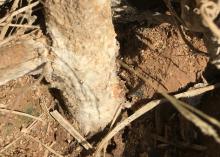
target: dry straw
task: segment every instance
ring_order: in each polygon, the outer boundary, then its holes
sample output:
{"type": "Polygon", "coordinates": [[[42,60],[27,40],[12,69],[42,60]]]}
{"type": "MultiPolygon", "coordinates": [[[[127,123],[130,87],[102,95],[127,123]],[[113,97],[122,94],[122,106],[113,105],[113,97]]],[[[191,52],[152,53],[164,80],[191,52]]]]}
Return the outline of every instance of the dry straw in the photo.
{"type": "MultiPolygon", "coordinates": [[[[123,129],[132,122],[144,114],[150,111],[159,105],[165,102],[173,100],[176,100],[180,98],[185,98],[192,97],[203,94],[204,93],[220,87],[220,82],[219,84],[211,85],[204,87],[196,89],[191,90],[186,92],[174,95],[175,99],[171,97],[167,94],[164,92],[157,91],[162,94],[167,99],[160,99],[154,100],[146,104],[142,107],[136,111],[130,116],[121,122],[106,135],[98,145],[96,150],[95,153],[95,157],[101,156],[100,155],[102,150],[111,138],[113,138],[119,131],[123,129]]],[[[206,115],[200,111],[195,109],[192,107],[186,106],[183,102],[184,109],[187,108],[189,109],[186,111],[182,111],[183,107],[181,106],[177,108],[184,117],[189,118],[193,118],[192,122],[197,126],[206,134],[214,137],[216,141],[220,142],[219,141],[219,138],[217,134],[211,126],[203,121],[199,121],[201,120],[193,113],[196,113],[204,117],[209,120],[212,124],[219,126],[219,122],[217,120],[206,115]]],[[[136,75],[141,79],[147,83],[145,78],[140,73],[136,71],[136,72],[125,63],[121,61],[120,62],[120,63],[123,67],[136,75]]],[[[177,105],[174,104],[175,108],[177,105]]]]}
{"type": "Polygon", "coordinates": [[[56,110],[51,112],[50,113],[55,120],[64,128],[80,143],[84,148],[88,150],[88,149],[92,149],[93,148],[91,144],[75,129],[60,113],[56,110]]]}

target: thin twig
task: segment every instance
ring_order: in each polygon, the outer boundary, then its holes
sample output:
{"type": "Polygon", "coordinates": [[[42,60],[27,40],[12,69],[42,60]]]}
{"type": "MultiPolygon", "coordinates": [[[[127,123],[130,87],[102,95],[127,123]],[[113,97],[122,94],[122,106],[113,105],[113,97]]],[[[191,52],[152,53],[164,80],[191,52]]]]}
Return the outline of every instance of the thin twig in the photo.
{"type": "MultiPolygon", "coordinates": [[[[202,112],[197,109],[192,107],[193,108],[188,108],[189,104],[188,106],[186,103],[179,100],[171,96],[166,93],[161,93],[167,100],[171,102],[171,103],[186,119],[190,121],[196,126],[206,135],[208,135],[214,138],[216,142],[220,143],[220,137],[214,127],[207,123],[208,122],[210,122],[210,116],[209,116],[204,113],[202,113],[202,118],[200,117],[202,112]],[[197,113],[198,115],[194,114],[197,113]],[[202,119],[203,118],[205,119],[202,119]]],[[[213,117],[212,119],[214,119],[213,117]]]]}
{"type": "MultiPolygon", "coordinates": [[[[163,98],[161,99],[154,100],[146,104],[142,107],[136,111],[130,116],[117,125],[112,131],[107,134],[105,138],[104,137],[100,143],[99,143],[95,152],[95,156],[97,156],[99,155],[101,151],[112,137],[113,137],[121,130],[135,120],[147,112],[148,112],[153,109],[160,104],[168,101],[169,100],[163,98]]],[[[208,91],[210,91],[217,88],[220,88],[220,83],[218,83],[218,84],[206,86],[206,87],[199,88],[182,93],[174,95],[175,98],[177,99],[182,98],[186,98],[195,96],[200,95],[208,91]]],[[[128,70],[135,74],[136,75],[146,83],[148,83],[148,80],[138,72],[130,68],[127,64],[122,61],[119,61],[120,64],[128,70]]],[[[163,93],[163,91],[158,91],[158,93],[163,93]]],[[[155,88],[154,86],[151,87],[155,88]]]]}
{"type": "Polygon", "coordinates": [[[16,9],[18,6],[20,0],[14,0],[13,4],[11,8],[11,11],[17,10],[16,9]]]}
{"type": "Polygon", "coordinates": [[[24,136],[22,135],[20,136],[19,136],[14,140],[7,145],[3,148],[0,150],[0,155],[5,151],[12,146],[24,136]]]}
{"type": "MultiPolygon", "coordinates": [[[[100,143],[97,148],[96,153],[99,153],[102,149],[105,144],[116,134],[126,126],[128,125],[135,120],[147,112],[148,112],[153,109],[160,104],[169,101],[166,99],[159,99],[150,102],[146,104],[135,112],[135,113],[130,116],[120,123],[104,138],[100,143]]],[[[220,86],[220,82],[219,84],[207,86],[208,87],[204,87],[197,89],[196,89],[182,93],[175,95],[176,98],[184,98],[191,97],[202,94],[208,91],[210,91],[216,88],[219,88],[220,86]]]]}
{"type": "Polygon", "coordinates": [[[50,147],[46,145],[36,138],[35,138],[32,136],[28,134],[25,134],[25,136],[29,137],[29,138],[38,143],[45,147],[47,150],[59,157],[63,157],[65,156],[61,155],[55,151],[55,150],[50,147]]]}
{"type": "Polygon", "coordinates": [[[33,3],[18,10],[13,12],[7,16],[6,16],[1,19],[0,18],[0,23],[4,22],[7,18],[11,17],[15,17],[14,16],[19,14],[23,12],[36,6],[41,2],[37,1],[33,3]]]}
{"type": "Polygon", "coordinates": [[[35,29],[33,30],[29,33],[20,35],[16,34],[14,34],[10,36],[5,38],[4,40],[0,41],[0,47],[4,46],[5,45],[9,42],[12,42],[13,40],[16,41],[20,41],[20,39],[27,38],[31,36],[32,34],[37,33],[35,32],[39,30],[40,29],[35,29]]]}
{"type": "MultiPolygon", "coordinates": [[[[37,125],[35,124],[39,124],[37,123],[40,121],[36,120],[28,126],[25,130],[27,130],[25,132],[21,132],[20,134],[16,136],[18,138],[16,138],[11,142],[5,146],[0,150],[0,154],[1,154],[12,146],[18,141],[23,138],[24,134],[27,133],[37,125]]],[[[45,114],[44,113],[40,115],[39,118],[42,118],[45,114]]]]}
{"type": "MultiPolygon", "coordinates": [[[[49,153],[49,150],[47,150],[44,152],[44,156],[42,157],[48,157],[49,153]]],[[[48,147],[52,148],[56,143],[56,141],[53,141],[51,145],[48,147]]]]}
{"type": "MultiPolygon", "coordinates": [[[[2,41],[4,39],[5,35],[7,32],[9,27],[9,23],[11,23],[13,19],[13,15],[12,17],[9,17],[6,22],[8,24],[4,26],[1,31],[0,38],[2,41]]],[[[13,4],[10,11],[11,12],[15,11],[18,6],[20,0],[14,0],[13,4]]]]}
{"type": "Polygon", "coordinates": [[[212,32],[218,39],[219,41],[220,39],[220,31],[218,27],[214,22],[213,20],[215,19],[218,14],[216,14],[216,11],[220,12],[219,11],[219,9],[216,3],[212,1],[207,1],[203,2],[203,3],[200,8],[201,14],[201,15],[203,19],[204,24],[209,27],[209,28],[212,32]],[[210,8],[212,8],[211,12],[210,9],[210,8]],[[209,15],[212,14],[212,16],[209,15]]]}
{"type": "MultiPolygon", "coordinates": [[[[109,131],[111,131],[111,130],[115,123],[121,112],[122,108],[122,104],[119,104],[116,109],[116,111],[111,122],[110,129],[109,131]]],[[[108,144],[106,144],[103,149],[103,157],[107,156],[106,155],[106,151],[108,144]]]]}
{"type": "Polygon", "coordinates": [[[3,148],[0,150],[0,155],[5,151],[16,143],[18,143],[16,142],[23,138],[23,134],[20,136],[19,136],[14,140],[7,145],[3,148]]]}
{"type": "MultiPolygon", "coordinates": [[[[147,112],[148,112],[153,109],[160,104],[169,101],[166,99],[157,99],[159,100],[154,100],[146,104],[135,112],[135,113],[130,116],[117,125],[111,132],[107,134],[107,136],[103,139],[102,140],[99,144],[95,153],[95,154],[99,154],[103,147],[107,144],[109,140],[113,137],[121,130],[135,120],[147,112]]],[[[192,90],[182,93],[175,95],[174,97],[178,99],[179,98],[184,98],[191,97],[203,94],[204,93],[220,87],[220,83],[217,84],[208,86],[192,90]]]]}
{"type": "MultiPolygon", "coordinates": [[[[9,23],[8,26],[15,27],[28,28],[41,28],[38,26],[31,25],[25,24],[10,24],[9,23]]],[[[5,26],[7,23],[0,23],[0,26],[5,26]]]]}
{"type": "Polygon", "coordinates": [[[184,103],[181,104],[181,105],[191,111],[195,113],[201,117],[205,119],[211,123],[211,124],[215,125],[220,128],[220,122],[214,118],[208,115],[197,109],[196,109],[193,107],[184,103]]]}
{"type": "Polygon", "coordinates": [[[88,150],[88,149],[92,149],[93,148],[92,146],[80,133],[74,128],[73,127],[61,114],[58,114],[60,113],[56,110],[55,110],[51,112],[50,113],[58,123],[62,126],[75,138],[76,138],[76,139],[84,148],[88,150]]]}
{"type": "Polygon", "coordinates": [[[28,114],[20,111],[10,110],[11,109],[0,108],[0,112],[7,113],[15,114],[16,115],[22,116],[34,119],[39,121],[44,122],[41,118],[28,114]]]}

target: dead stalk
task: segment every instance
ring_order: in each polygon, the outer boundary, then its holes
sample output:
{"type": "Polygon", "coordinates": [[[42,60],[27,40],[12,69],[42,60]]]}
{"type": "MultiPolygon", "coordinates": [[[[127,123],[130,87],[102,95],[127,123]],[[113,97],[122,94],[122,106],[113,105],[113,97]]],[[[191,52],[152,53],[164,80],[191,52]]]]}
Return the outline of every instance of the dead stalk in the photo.
{"type": "MultiPolygon", "coordinates": [[[[112,137],[114,137],[117,133],[128,125],[135,120],[144,114],[148,112],[156,107],[160,104],[166,102],[168,102],[168,100],[163,98],[164,99],[160,99],[154,100],[146,104],[142,107],[136,111],[130,116],[121,122],[103,138],[101,142],[99,143],[95,152],[95,156],[99,156],[99,155],[101,151],[112,137]]],[[[177,94],[173,96],[177,99],[182,98],[186,98],[195,96],[200,95],[204,93],[220,87],[220,83],[214,85],[212,85],[192,90],[178,94],[177,94]]],[[[126,69],[132,72],[134,71],[125,63],[121,61],[119,62],[122,63],[123,67],[126,67],[126,69]]],[[[135,74],[146,83],[148,83],[144,80],[146,80],[140,73],[136,72],[133,74],[135,74]]],[[[163,93],[159,91],[157,91],[160,93],[163,93]]]]}
{"type": "Polygon", "coordinates": [[[74,128],[73,127],[60,113],[59,115],[59,112],[55,110],[55,111],[50,112],[50,113],[59,124],[65,128],[63,129],[65,129],[80,143],[84,148],[88,150],[88,149],[92,149],[93,148],[92,146],[80,133],[74,128]]]}
{"type": "Polygon", "coordinates": [[[32,136],[28,134],[25,134],[25,136],[29,137],[31,139],[36,142],[40,144],[44,147],[50,152],[59,157],[63,157],[65,156],[61,155],[55,151],[55,150],[50,147],[46,145],[36,138],[35,138],[32,136]]]}
{"type": "MultiPolygon", "coordinates": [[[[16,138],[11,142],[5,146],[0,150],[0,154],[1,154],[5,151],[11,147],[18,141],[23,138],[24,134],[27,133],[37,125],[39,121],[37,120],[34,121],[34,122],[30,124],[26,129],[25,127],[25,132],[23,132],[19,133],[16,137],[18,138],[16,138]]],[[[44,113],[40,115],[39,118],[42,118],[45,114],[44,113]]]]}
{"type": "Polygon", "coordinates": [[[31,118],[39,121],[44,122],[41,118],[35,116],[22,112],[8,109],[2,108],[0,108],[0,112],[6,113],[13,114],[25,117],[31,118]]]}

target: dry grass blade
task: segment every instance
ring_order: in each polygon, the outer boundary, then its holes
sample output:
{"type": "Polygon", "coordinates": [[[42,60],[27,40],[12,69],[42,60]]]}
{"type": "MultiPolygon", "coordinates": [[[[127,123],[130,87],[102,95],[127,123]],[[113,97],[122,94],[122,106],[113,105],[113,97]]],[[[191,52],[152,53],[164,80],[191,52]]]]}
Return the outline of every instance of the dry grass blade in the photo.
{"type": "MultiPolygon", "coordinates": [[[[42,157],[48,157],[49,155],[49,150],[47,150],[44,152],[44,156],[42,157]]],[[[52,148],[56,143],[56,141],[53,141],[51,145],[48,147],[52,148]]]]}
{"type": "Polygon", "coordinates": [[[182,102],[181,105],[191,111],[195,113],[201,117],[205,119],[212,124],[215,125],[220,128],[220,122],[216,119],[210,116],[195,108],[189,105],[187,105],[187,104],[182,102]]]}
{"type": "Polygon", "coordinates": [[[0,42],[0,47],[1,47],[10,41],[14,40],[19,37],[17,36],[19,35],[12,35],[14,36],[10,36],[1,41],[0,42]]]}
{"type": "Polygon", "coordinates": [[[76,130],[73,127],[64,117],[63,119],[63,116],[59,114],[59,112],[55,110],[55,111],[50,112],[50,113],[55,120],[69,132],[84,148],[88,150],[89,149],[93,148],[91,144],[76,130]]]}
{"type": "MultiPolygon", "coordinates": [[[[218,134],[214,128],[203,120],[196,115],[191,111],[186,108],[187,104],[171,96],[166,93],[161,93],[166,99],[170,101],[177,110],[187,119],[193,123],[205,134],[211,136],[219,143],[220,143],[220,138],[218,134]]],[[[197,109],[193,109],[194,112],[197,109]]],[[[204,118],[208,120],[208,117],[204,118]]],[[[204,114],[203,114],[203,115],[207,116],[204,114]]]]}
{"type": "Polygon", "coordinates": [[[33,3],[18,10],[13,12],[7,16],[4,17],[0,19],[0,23],[4,22],[6,19],[13,17],[16,15],[17,15],[23,12],[36,6],[41,2],[37,1],[33,3]]]}
{"type": "Polygon", "coordinates": [[[59,157],[63,157],[63,155],[61,155],[51,148],[43,143],[39,140],[28,134],[25,134],[25,135],[34,141],[40,144],[45,147],[48,151],[59,157]]]}
{"type": "MultiPolygon", "coordinates": [[[[9,18],[8,18],[6,22],[7,24],[2,28],[0,36],[0,39],[3,40],[7,31],[9,27],[9,24],[12,22],[13,16],[9,18]]],[[[18,6],[20,0],[14,0],[13,4],[10,10],[10,12],[16,11],[15,10],[18,6]]]]}
{"type": "Polygon", "coordinates": [[[118,132],[124,128],[132,122],[147,112],[151,110],[157,106],[158,105],[166,99],[162,99],[164,100],[158,100],[152,101],[149,103],[145,105],[141,108],[138,110],[133,114],[121,122],[112,130],[104,137],[97,147],[95,154],[95,156],[98,156],[99,155],[101,151],[111,138],[115,136],[118,132]]]}
{"type": "Polygon", "coordinates": [[[16,138],[14,139],[16,140],[14,140],[7,145],[5,147],[0,150],[0,155],[5,151],[12,146],[18,141],[22,138],[23,138],[23,135],[20,136],[16,138]]]}
{"type": "Polygon", "coordinates": [[[219,41],[220,39],[220,31],[218,27],[214,22],[214,20],[217,16],[219,13],[220,8],[219,7],[215,2],[211,1],[204,1],[200,8],[201,15],[203,19],[204,24],[209,27],[209,28],[212,32],[218,39],[219,41]]]}
{"type": "MultiPolygon", "coordinates": [[[[102,139],[102,140],[97,147],[95,154],[99,154],[103,148],[108,142],[111,138],[115,136],[118,132],[135,120],[144,114],[153,109],[157,106],[162,103],[167,102],[167,100],[165,99],[159,99],[150,102],[146,104],[135,112],[135,113],[130,116],[118,124],[112,131],[107,134],[105,138],[102,139]]],[[[215,84],[217,85],[212,85],[205,87],[200,88],[192,90],[182,93],[175,95],[175,98],[184,98],[191,97],[202,94],[204,93],[220,87],[220,84],[215,84]]]]}
{"type": "MultiPolygon", "coordinates": [[[[110,132],[115,123],[120,114],[122,109],[122,105],[120,103],[117,108],[114,116],[113,117],[112,122],[111,120],[110,130],[110,132]]],[[[106,155],[107,144],[106,144],[103,149],[103,157],[107,156],[106,155]]]]}
{"type": "Polygon", "coordinates": [[[30,9],[39,4],[39,1],[36,2],[31,4],[16,11],[15,10],[18,6],[18,4],[20,0],[15,0],[12,6],[11,11],[12,13],[8,15],[10,16],[6,16],[1,20],[0,20],[1,22],[0,23],[4,22],[2,21],[3,19],[7,21],[6,22],[7,24],[2,28],[0,36],[0,40],[3,40],[4,39],[7,32],[10,26],[11,21],[12,21],[14,16],[19,14],[29,9],[30,9]],[[7,19],[4,19],[5,18],[7,19]]]}
{"type": "MultiPolygon", "coordinates": [[[[135,120],[147,112],[151,110],[157,106],[162,103],[167,102],[167,99],[158,99],[160,100],[155,100],[148,103],[143,106],[130,116],[118,124],[112,131],[107,134],[105,138],[104,137],[100,143],[99,143],[95,152],[95,156],[99,156],[99,155],[101,151],[112,137],[113,137],[121,130],[135,120]]],[[[218,84],[212,85],[196,89],[192,90],[182,93],[175,95],[174,97],[178,99],[179,98],[183,98],[192,97],[198,95],[200,95],[208,91],[210,91],[216,88],[218,88],[220,87],[220,83],[218,84]]],[[[119,63],[125,68],[136,75],[146,83],[148,83],[148,80],[138,72],[130,68],[127,64],[122,61],[119,60],[119,63]]],[[[155,89],[155,88],[153,85],[152,87],[155,89]]],[[[161,93],[160,91],[157,92],[161,93]]]]}
{"type": "MultiPolygon", "coordinates": [[[[25,132],[21,132],[21,134],[17,135],[17,138],[16,138],[11,142],[5,146],[0,150],[0,154],[7,150],[8,149],[12,146],[18,141],[23,138],[24,134],[29,132],[34,126],[35,128],[36,123],[37,125],[39,121],[37,120],[36,120],[28,126],[25,130],[25,132]]],[[[38,117],[41,118],[45,115],[43,114],[42,114],[38,117]]]]}
{"type": "MultiPolygon", "coordinates": [[[[18,27],[27,28],[41,28],[38,26],[31,25],[23,24],[9,24],[8,26],[18,27]]],[[[7,24],[5,23],[1,23],[0,26],[4,26],[7,24]]]]}
{"type": "Polygon", "coordinates": [[[23,112],[11,110],[10,109],[0,108],[0,112],[7,113],[15,114],[16,115],[22,116],[34,119],[39,121],[44,122],[41,118],[28,114],[23,112]]]}

